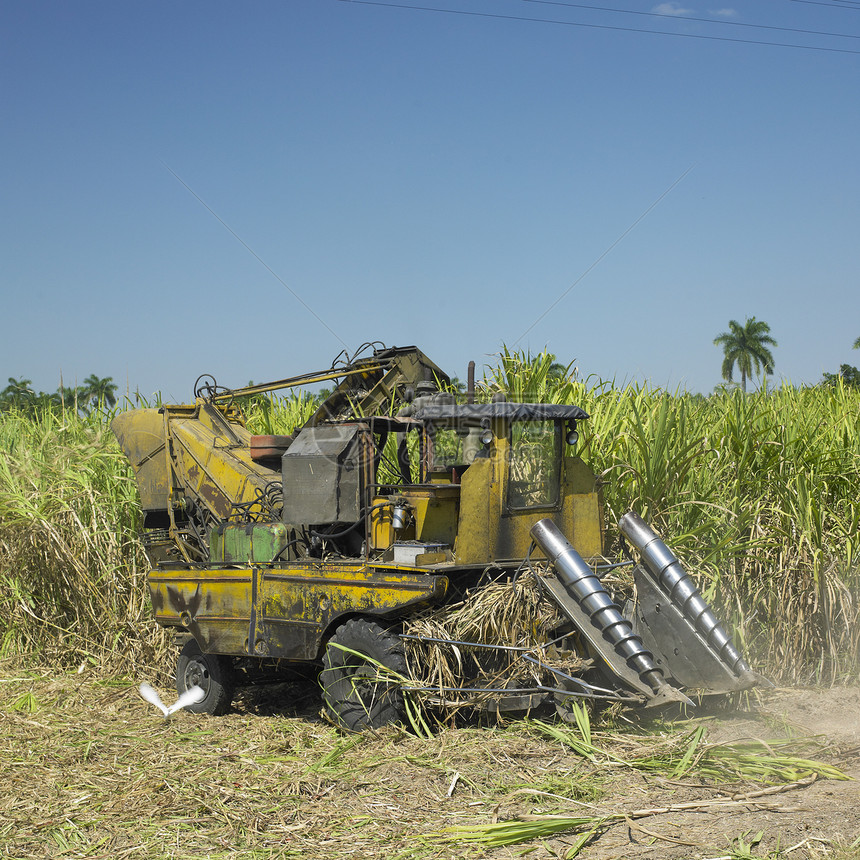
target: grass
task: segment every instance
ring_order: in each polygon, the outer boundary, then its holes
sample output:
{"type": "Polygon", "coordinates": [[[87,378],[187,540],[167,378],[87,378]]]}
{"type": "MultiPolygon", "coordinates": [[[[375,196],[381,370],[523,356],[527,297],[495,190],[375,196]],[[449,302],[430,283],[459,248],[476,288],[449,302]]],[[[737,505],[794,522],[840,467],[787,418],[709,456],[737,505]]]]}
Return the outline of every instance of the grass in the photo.
{"type": "MultiPolygon", "coordinates": [[[[252,700],[250,709],[218,720],[180,714],[166,721],[138,697],[134,685],[99,685],[73,674],[56,679],[36,677],[13,684],[18,697],[30,686],[40,705],[27,713],[0,708],[3,747],[0,767],[7,790],[0,802],[0,853],[21,858],[50,851],[53,856],[277,857],[355,855],[357,846],[378,856],[422,857],[427,805],[444,810],[453,767],[459,769],[455,818],[470,811],[469,802],[490,803],[500,790],[486,766],[500,751],[499,743],[485,749],[483,733],[468,730],[432,740],[419,738],[394,728],[373,734],[344,737],[333,727],[314,718],[314,710],[259,719],[260,700],[252,700]],[[391,796],[393,784],[411,785],[414,796],[391,796]]],[[[523,755],[523,741],[501,733],[509,742],[506,757],[523,755]]],[[[424,852],[435,857],[462,856],[438,845],[424,852]]]]}
{"type": "MultiPolygon", "coordinates": [[[[91,670],[59,674],[43,670],[11,673],[0,669],[0,822],[0,856],[26,860],[37,857],[219,858],[356,857],[446,858],[515,857],[504,845],[525,840],[537,857],[570,857],[577,844],[624,837],[628,819],[644,829],[667,830],[664,820],[682,812],[693,817],[684,837],[706,858],[740,834],[758,831],[760,818],[732,817],[755,803],[731,798],[756,796],[756,803],[798,804],[798,796],[770,794],[759,774],[743,770],[709,777],[699,757],[677,778],[677,765],[698,726],[687,722],[644,724],[626,735],[600,722],[569,731],[578,738],[590,737],[594,762],[531,721],[448,728],[424,738],[396,727],[347,737],[319,717],[320,700],[289,684],[260,688],[245,695],[230,714],[217,719],[180,712],[167,721],[137,694],[136,679],[103,678],[91,670]],[[27,694],[33,706],[24,711],[11,706],[27,694]],[[551,853],[541,853],[543,843],[552,843],[551,853]]],[[[834,768],[832,750],[809,740],[819,767],[834,768]]],[[[713,749],[703,731],[696,751],[713,749]]]]}
{"type": "Polygon", "coordinates": [[[577,726],[570,728],[537,720],[532,721],[527,725],[540,734],[551,738],[593,763],[604,763],[677,779],[693,773],[716,783],[752,781],[765,784],[793,783],[813,777],[842,780],[849,778],[838,768],[800,756],[800,752],[818,744],[805,740],[757,740],[712,745],[705,741],[705,728],[700,725],[686,733],[674,730],[664,735],[632,732],[617,733],[605,732],[593,736],[586,707],[574,705],[577,726]]]}
{"type": "Polygon", "coordinates": [[[42,661],[65,666],[101,663],[112,654],[135,663],[152,664],[163,649],[163,636],[151,626],[145,577],[146,563],[136,535],[140,507],[136,485],[103,416],[97,413],[83,419],[74,413],[45,410],[32,418],[19,413],[4,413],[0,419],[0,496],[0,617],[3,633],[0,656],[23,653],[36,654],[42,661]]]}

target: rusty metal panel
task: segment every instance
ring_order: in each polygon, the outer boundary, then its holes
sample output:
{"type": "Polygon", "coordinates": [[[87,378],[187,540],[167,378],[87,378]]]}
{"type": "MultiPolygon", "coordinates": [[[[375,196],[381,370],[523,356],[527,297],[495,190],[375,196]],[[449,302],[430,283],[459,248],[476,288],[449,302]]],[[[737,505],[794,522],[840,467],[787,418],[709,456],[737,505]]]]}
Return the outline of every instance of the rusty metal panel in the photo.
{"type": "Polygon", "coordinates": [[[140,409],[117,414],[111,423],[111,429],[117,439],[135,474],[141,498],[141,506],[144,511],[161,510],[168,508],[169,487],[165,453],[164,418],[158,409],[140,409]]]}
{"type": "Polygon", "coordinates": [[[487,563],[492,558],[492,552],[495,545],[501,507],[499,483],[495,475],[495,463],[490,459],[476,459],[462,477],[458,524],[455,548],[455,560],[461,564],[487,563]]]}
{"type": "Polygon", "coordinates": [[[395,566],[368,567],[354,563],[301,562],[288,565],[150,571],[148,578],[155,619],[160,625],[180,628],[192,634],[204,652],[223,654],[266,656],[312,661],[319,656],[325,633],[343,617],[353,615],[395,616],[407,609],[418,609],[442,600],[449,584],[445,576],[399,569],[395,566]]]}
{"type": "Polygon", "coordinates": [[[248,444],[251,435],[241,427],[230,428],[235,435],[241,434],[239,443],[235,443],[223,434],[213,432],[203,419],[204,414],[201,410],[200,419],[171,420],[171,439],[175,465],[183,487],[191,491],[193,498],[202,501],[217,517],[226,518],[230,513],[234,503],[253,498],[257,488],[265,490],[265,484],[272,479],[271,473],[251,462],[248,444]]]}
{"type": "Polygon", "coordinates": [[[252,435],[250,438],[250,456],[253,461],[264,461],[274,459],[280,460],[284,453],[289,447],[294,439],[293,435],[276,435],[268,434],[266,435],[252,435]]]}
{"type": "MultiPolygon", "coordinates": [[[[530,529],[539,519],[550,517],[568,537],[572,544],[583,557],[590,558],[602,555],[603,520],[601,498],[595,475],[579,458],[564,457],[561,476],[561,503],[559,508],[548,512],[544,509],[507,511],[503,509],[505,466],[503,455],[497,455],[491,459],[475,460],[463,476],[455,552],[456,561],[461,564],[483,562],[487,560],[510,560],[524,557],[531,543],[530,529]],[[499,472],[503,477],[502,482],[498,478],[499,472]]],[[[534,555],[541,556],[539,549],[534,555]]]]}
{"type": "Polygon", "coordinates": [[[443,576],[343,564],[317,563],[263,569],[258,588],[257,630],[262,632],[263,645],[257,642],[257,653],[269,656],[302,660],[312,660],[318,657],[325,632],[337,624],[339,618],[352,615],[395,615],[406,609],[415,610],[442,599],[447,589],[447,578],[443,576]]]}
{"type": "Polygon", "coordinates": [[[252,572],[248,569],[190,569],[186,570],[154,570],[149,573],[148,580],[155,619],[160,625],[183,628],[191,633],[204,652],[242,654],[246,648],[252,605],[252,572]]]}
{"type": "Polygon", "coordinates": [[[404,489],[402,494],[412,507],[414,514],[416,539],[420,541],[437,542],[453,547],[457,534],[457,529],[461,487],[455,484],[440,484],[415,488],[411,487],[404,489]]]}

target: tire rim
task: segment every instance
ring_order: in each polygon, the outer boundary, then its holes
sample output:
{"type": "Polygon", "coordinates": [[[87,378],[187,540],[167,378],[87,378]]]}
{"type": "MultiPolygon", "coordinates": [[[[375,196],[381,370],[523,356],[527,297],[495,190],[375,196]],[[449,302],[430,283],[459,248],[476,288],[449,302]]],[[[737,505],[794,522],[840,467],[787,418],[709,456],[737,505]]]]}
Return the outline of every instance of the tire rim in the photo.
{"type": "Polygon", "coordinates": [[[210,675],[207,665],[201,660],[197,659],[189,662],[185,669],[183,680],[186,691],[194,686],[199,686],[208,696],[210,685],[210,675]]]}

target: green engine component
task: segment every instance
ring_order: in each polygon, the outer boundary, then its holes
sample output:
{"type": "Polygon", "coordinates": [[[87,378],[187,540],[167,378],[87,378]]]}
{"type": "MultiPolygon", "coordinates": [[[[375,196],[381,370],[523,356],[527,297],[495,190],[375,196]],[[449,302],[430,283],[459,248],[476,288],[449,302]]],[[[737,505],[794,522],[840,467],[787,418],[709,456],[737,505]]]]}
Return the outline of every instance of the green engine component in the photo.
{"type": "Polygon", "coordinates": [[[287,547],[290,534],[283,523],[253,523],[247,524],[221,523],[210,531],[210,562],[215,563],[233,563],[237,564],[258,563],[270,563],[276,560],[287,547]]]}

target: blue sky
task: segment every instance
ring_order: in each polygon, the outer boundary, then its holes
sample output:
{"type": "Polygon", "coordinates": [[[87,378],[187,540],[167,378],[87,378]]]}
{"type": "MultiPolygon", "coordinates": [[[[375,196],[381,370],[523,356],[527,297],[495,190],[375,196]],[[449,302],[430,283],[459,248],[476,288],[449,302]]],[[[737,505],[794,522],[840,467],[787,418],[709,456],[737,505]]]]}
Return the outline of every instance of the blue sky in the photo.
{"type": "Polygon", "coordinates": [[[462,379],[469,359],[488,364],[504,343],[576,362],[581,375],[709,392],[720,380],[721,354],[711,341],[733,320],[754,316],[771,324],[778,378],[812,384],[844,362],[858,365],[860,241],[860,5],[832,0],[743,0],[728,4],[539,3],[534,0],[286,0],[249,2],[0,2],[2,217],[0,252],[5,323],[0,341],[0,378],[25,376],[46,391],[96,373],[130,388],[185,400],[201,372],[233,386],[326,367],[337,352],[371,340],[418,347],[462,379]],[[771,42],[825,48],[812,50],[754,43],[771,42]]]}

